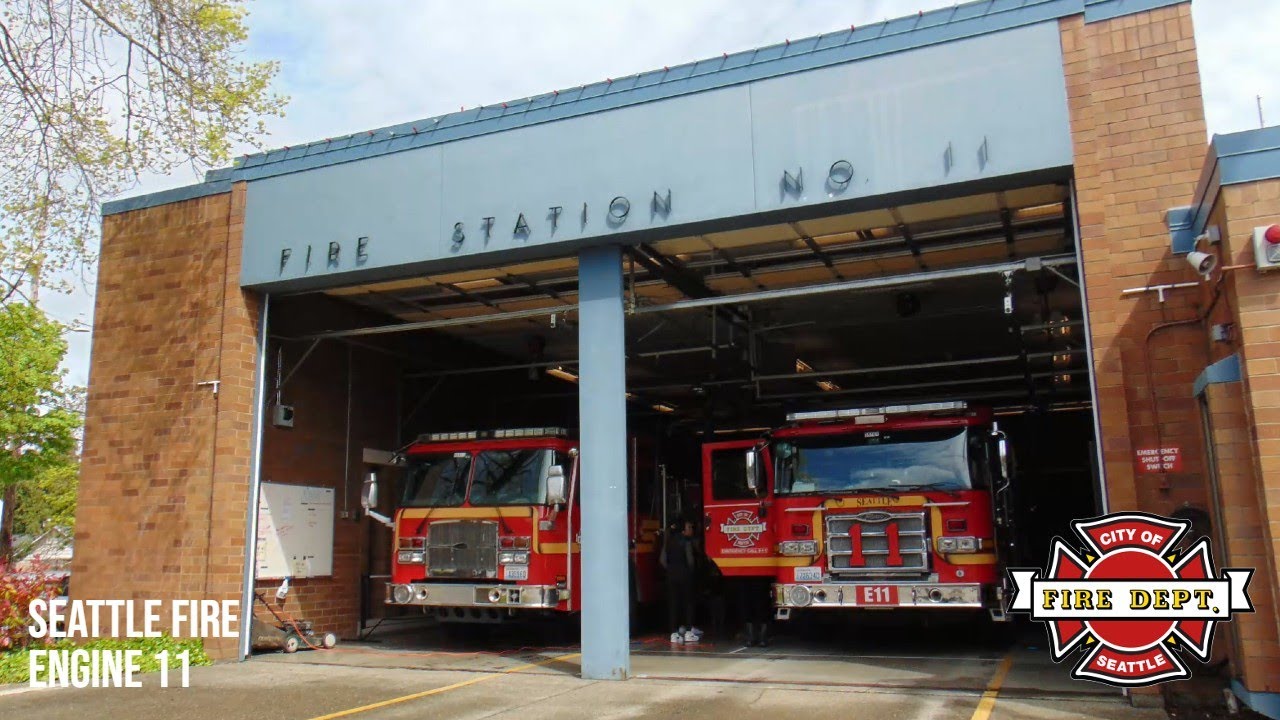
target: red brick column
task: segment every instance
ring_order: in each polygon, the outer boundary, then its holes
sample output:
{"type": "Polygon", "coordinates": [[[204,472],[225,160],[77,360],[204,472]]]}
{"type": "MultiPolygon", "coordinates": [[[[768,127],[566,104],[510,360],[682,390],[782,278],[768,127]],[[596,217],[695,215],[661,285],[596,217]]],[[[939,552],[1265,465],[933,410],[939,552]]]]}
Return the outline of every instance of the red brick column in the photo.
{"type": "Polygon", "coordinates": [[[1060,21],[1073,141],[1080,230],[1095,359],[1102,446],[1110,506],[1114,509],[1134,508],[1169,513],[1186,502],[1204,507],[1202,446],[1191,385],[1206,362],[1204,334],[1196,324],[1152,330],[1163,323],[1197,317],[1195,290],[1172,291],[1161,304],[1155,293],[1122,297],[1123,289],[1196,280],[1180,257],[1172,256],[1163,214],[1169,208],[1189,203],[1198,176],[1206,135],[1190,9],[1188,3],[1087,24],[1081,15],[1060,21]],[[1180,446],[1184,455],[1183,473],[1136,476],[1134,450],[1159,444],[1180,446]]]}
{"type": "MultiPolygon", "coordinates": [[[[238,290],[244,188],[235,191],[104,217],[71,590],[73,597],[115,599],[239,598],[251,428],[257,301],[238,290]],[[218,390],[200,383],[219,380],[218,390]]],[[[212,641],[209,650],[221,658],[234,653],[234,641],[212,641]]]]}

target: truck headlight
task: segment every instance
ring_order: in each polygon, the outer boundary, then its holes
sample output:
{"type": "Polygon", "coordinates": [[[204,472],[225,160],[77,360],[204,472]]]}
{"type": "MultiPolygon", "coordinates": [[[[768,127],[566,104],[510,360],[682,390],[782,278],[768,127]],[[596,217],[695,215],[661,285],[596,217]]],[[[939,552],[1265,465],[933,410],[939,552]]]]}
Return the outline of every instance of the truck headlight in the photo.
{"type": "Polygon", "coordinates": [[[946,554],[953,554],[974,553],[980,550],[981,544],[977,537],[943,537],[937,539],[936,544],[938,552],[946,554]]]}
{"type": "Polygon", "coordinates": [[[809,587],[802,585],[793,585],[788,588],[786,594],[787,600],[791,605],[803,607],[810,604],[812,597],[809,587]]]}
{"type": "Polygon", "coordinates": [[[796,541],[792,540],[779,543],[778,548],[779,554],[786,556],[812,556],[817,554],[817,544],[815,540],[796,541]]]}
{"type": "Polygon", "coordinates": [[[424,555],[422,551],[406,550],[402,550],[397,553],[397,559],[400,564],[422,564],[424,561],[424,555]]]}
{"type": "Polygon", "coordinates": [[[527,551],[504,551],[499,554],[498,560],[500,564],[528,564],[529,554],[527,551]]]}
{"type": "Polygon", "coordinates": [[[401,604],[405,604],[411,601],[413,595],[412,588],[407,585],[395,585],[392,590],[392,600],[396,603],[401,604]]]}

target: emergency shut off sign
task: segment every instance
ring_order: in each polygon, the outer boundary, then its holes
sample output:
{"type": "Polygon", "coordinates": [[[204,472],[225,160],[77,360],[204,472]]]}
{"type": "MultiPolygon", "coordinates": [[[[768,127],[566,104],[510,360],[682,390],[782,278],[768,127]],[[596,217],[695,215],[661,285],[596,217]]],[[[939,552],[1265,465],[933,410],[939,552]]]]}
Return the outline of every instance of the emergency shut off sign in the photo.
{"type": "Polygon", "coordinates": [[[1143,448],[1136,450],[1136,461],[1139,472],[1145,474],[1176,472],[1182,471],[1182,457],[1181,448],[1176,446],[1158,448],[1143,448]]]}

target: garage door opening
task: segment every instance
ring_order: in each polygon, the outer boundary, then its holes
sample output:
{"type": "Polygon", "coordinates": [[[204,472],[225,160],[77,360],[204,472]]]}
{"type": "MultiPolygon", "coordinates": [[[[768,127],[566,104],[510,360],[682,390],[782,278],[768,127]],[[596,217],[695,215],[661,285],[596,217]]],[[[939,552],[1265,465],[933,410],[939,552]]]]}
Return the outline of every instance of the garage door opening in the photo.
{"type": "MultiPolygon", "coordinates": [[[[655,531],[679,518],[695,519],[701,533],[752,534],[753,525],[803,526],[821,544],[831,530],[824,518],[712,519],[705,504],[706,446],[743,441],[737,457],[818,412],[817,423],[855,409],[916,407],[920,413],[982,414],[984,433],[998,430],[1005,443],[975,444],[991,463],[1006,462],[1015,476],[1004,499],[1008,528],[970,532],[936,524],[925,514],[920,529],[895,524],[893,529],[935,544],[944,532],[976,543],[951,553],[1009,551],[1009,563],[1038,563],[1053,535],[1066,534],[1068,521],[1101,509],[1084,319],[1068,187],[1048,184],[880,209],[635,243],[624,248],[629,494],[632,550],[655,554],[660,542],[655,531]]],[[[337,520],[330,577],[292,577],[297,614],[349,638],[399,619],[486,622],[558,609],[573,593],[574,537],[547,494],[572,493],[578,402],[577,259],[566,257],[273,298],[271,356],[276,362],[273,405],[291,408],[293,422],[269,426],[264,442],[263,481],[333,488],[337,520]],[[547,452],[528,459],[536,509],[519,511],[529,536],[514,529],[515,511],[482,518],[475,499],[476,479],[443,507],[429,501],[413,515],[424,531],[405,538],[362,515],[360,488],[370,466],[379,469],[379,512],[393,517],[420,469],[386,466],[364,455],[364,448],[425,453],[433,448],[474,478],[532,444],[547,452]],[[471,520],[493,523],[493,557],[476,577],[439,577],[444,591],[414,585],[406,602],[386,601],[400,558],[426,566],[445,546],[427,538],[426,524],[471,520]],[[537,532],[569,534],[550,543],[569,560],[543,584],[539,604],[516,592],[524,573],[537,574],[537,532]]],[[[730,634],[738,627],[734,597],[704,601],[699,621],[730,634]]],[[[823,568],[835,556],[817,547],[803,563],[778,557],[776,544],[766,545],[772,568],[823,568]]],[[[446,543],[455,559],[485,538],[458,535],[446,543]]],[[[639,601],[660,599],[658,586],[634,580],[639,601]]],[[[664,611],[645,613],[646,631],[665,630],[664,611]]],[[[283,579],[260,574],[258,588],[273,591],[283,579]]],[[[920,583],[940,583],[926,559],[920,583]]],[[[907,545],[883,548],[897,562],[907,545]]],[[[813,612],[857,614],[858,610],[813,608],[813,612]]],[[[990,498],[999,477],[982,480],[990,498]]],[[[795,574],[773,584],[803,585],[795,574]]],[[[778,590],[764,588],[779,610],[778,590]]],[[[760,493],[742,504],[767,504],[760,493]]],[[[766,486],[778,480],[760,470],[766,486]]]]}

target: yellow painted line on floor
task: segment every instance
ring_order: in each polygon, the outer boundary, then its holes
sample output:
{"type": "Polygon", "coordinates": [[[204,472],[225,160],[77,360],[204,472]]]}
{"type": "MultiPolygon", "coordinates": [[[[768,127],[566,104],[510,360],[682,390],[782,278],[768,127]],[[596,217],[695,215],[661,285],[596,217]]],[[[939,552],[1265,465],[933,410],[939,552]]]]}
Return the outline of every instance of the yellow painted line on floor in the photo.
{"type": "Polygon", "coordinates": [[[998,666],[972,715],[970,720],[988,720],[994,707],[1001,688],[1012,665],[1012,651],[1003,658],[998,666]]]}
{"type": "Polygon", "coordinates": [[[526,664],[510,668],[497,673],[487,674],[479,677],[445,686],[340,711],[316,717],[310,720],[331,720],[350,716],[422,698],[444,693],[449,691],[499,678],[504,675],[579,657],[581,653],[572,653],[533,663],[526,664]]]}

